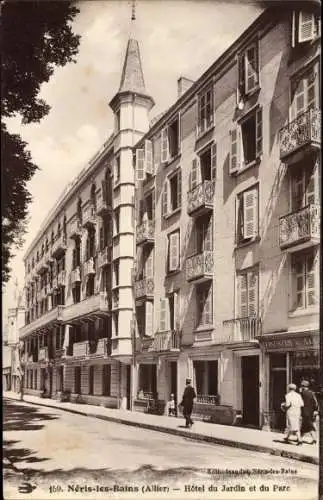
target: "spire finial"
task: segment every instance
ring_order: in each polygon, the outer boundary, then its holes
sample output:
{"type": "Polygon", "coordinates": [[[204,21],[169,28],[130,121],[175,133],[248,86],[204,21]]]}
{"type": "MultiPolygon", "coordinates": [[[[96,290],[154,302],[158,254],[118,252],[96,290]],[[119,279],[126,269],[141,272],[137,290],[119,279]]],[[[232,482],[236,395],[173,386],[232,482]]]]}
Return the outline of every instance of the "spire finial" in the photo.
{"type": "Polygon", "coordinates": [[[131,19],[132,21],[136,20],[136,0],[132,0],[132,4],[131,19]]]}

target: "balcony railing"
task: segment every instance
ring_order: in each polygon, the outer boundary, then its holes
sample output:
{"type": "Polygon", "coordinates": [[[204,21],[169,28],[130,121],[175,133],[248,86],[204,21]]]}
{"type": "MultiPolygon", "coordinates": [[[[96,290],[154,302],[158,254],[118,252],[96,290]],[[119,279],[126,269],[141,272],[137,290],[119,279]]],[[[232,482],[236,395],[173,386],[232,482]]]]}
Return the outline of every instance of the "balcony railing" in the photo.
{"type": "Polygon", "coordinates": [[[84,207],[83,212],[83,225],[84,227],[88,227],[92,226],[96,224],[96,211],[94,205],[91,203],[90,203],[84,207]]]}
{"type": "Polygon", "coordinates": [[[153,298],[154,290],[154,282],[153,278],[145,278],[135,282],[135,298],[138,299],[153,298]]]}
{"type": "Polygon", "coordinates": [[[82,230],[82,226],[79,217],[75,217],[71,222],[70,227],[70,237],[73,238],[77,238],[81,236],[82,230]]]}
{"type": "Polygon", "coordinates": [[[107,338],[101,338],[103,339],[93,340],[89,340],[87,344],[87,355],[90,356],[107,356],[111,355],[111,339],[107,338]]]}
{"type": "Polygon", "coordinates": [[[149,242],[152,243],[154,242],[154,232],[155,228],[154,221],[152,220],[146,220],[136,227],[136,244],[138,245],[149,242]]]}
{"type": "Polygon", "coordinates": [[[187,207],[187,211],[189,215],[194,216],[200,215],[208,211],[213,210],[214,202],[214,181],[206,180],[188,192],[187,207]]]}
{"type": "Polygon", "coordinates": [[[295,120],[294,120],[280,130],[279,138],[280,144],[280,157],[283,161],[290,155],[296,152],[302,148],[312,147],[316,148],[320,146],[321,138],[321,114],[319,109],[310,109],[299,115],[295,120]]]}
{"type": "Polygon", "coordinates": [[[100,191],[97,195],[97,214],[99,215],[103,215],[103,214],[108,212],[111,211],[111,205],[104,199],[103,194],[101,189],[100,191]]]}
{"type": "Polygon", "coordinates": [[[66,284],[66,272],[65,270],[62,270],[58,273],[57,277],[57,281],[58,287],[65,286],[66,284]]]}
{"type": "Polygon", "coordinates": [[[246,317],[243,317],[227,320],[223,322],[223,326],[226,331],[224,335],[223,339],[217,339],[218,341],[226,343],[237,342],[247,342],[256,340],[257,336],[261,335],[261,318],[257,316],[250,316],[246,317]]]}
{"type": "Polygon", "coordinates": [[[78,265],[76,268],[71,271],[71,282],[72,284],[76,283],[81,282],[81,273],[80,268],[78,265]]]}
{"type": "Polygon", "coordinates": [[[105,248],[99,251],[98,256],[97,263],[98,261],[98,267],[100,268],[111,263],[112,261],[112,248],[110,247],[105,247],[105,248]]]}
{"type": "Polygon", "coordinates": [[[156,332],[152,346],[150,350],[157,352],[166,351],[176,351],[180,349],[181,345],[181,332],[176,330],[171,331],[161,332],[156,332]]]}
{"type": "Polygon", "coordinates": [[[59,234],[61,235],[57,235],[55,240],[52,246],[51,254],[53,258],[54,257],[56,256],[60,253],[64,253],[62,252],[66,251],[67,245],[67,239],[65,234],[63,233],[59,234]]]}
{"type": "Polygon", "coordinates": [[[88,341],[84,341],[80,342],[77,342],[73,344],[72,356],[75,357],[79,357],[86,356],[87,352],[87,347],[88,341]]]}
{"type": "Polygon", "coordinates": [[[279,225],[279,239],[280,247],[283,249],[301,244],[307,242],[317,243],[320,239],[320,209],[319,205],[311,204],[295,212],[289,214],[280,218],[279,225]]]}
{"type": "Polygon", "coordinates": [[[194,255],[190,257],[186,260],[186,281],[192,281],[199,282],[210,279],[213,277],[214,260],[213,251],[205,251],[201,253],[194,255]]]}
{"type": "Polygon", "coordinates": [[[136,352],[145,352],[149,351],[151,347],[154,340],[154,337],[137,337],[135,340],[135,348],[136,352]]]}
{"type": "Polygon", "coordinates": [[[95,274],[95,268],[94,259],[95,258],[91,257],[83,264],[83,272],[84,276],[95,274]]]}
{"type": "Polygon", "coordinates": [[[39,353],[38,358],[39,361],[48,361],[49,359],[48,347],[43,347],[39,349],[39,353]]]}
{"type": "Polygon", "coordinates": [[[64,321],[70,321],[76,319],[83,316],[84,317],[93,315],[97,317],[104,316],[110,313],[111,307],[111,303],[110,296],[104,292],[100,293],[87,298],[82,301],[65,307],[64,314],[64,321]]]}
{"type": "Polygon", "coordinates": [[[23,327],[19,331],[20,337],[24,336],[52,322],[61,322],[63,319],[64,306],[57,306],[57,307],[39,317],[23,327]]]}

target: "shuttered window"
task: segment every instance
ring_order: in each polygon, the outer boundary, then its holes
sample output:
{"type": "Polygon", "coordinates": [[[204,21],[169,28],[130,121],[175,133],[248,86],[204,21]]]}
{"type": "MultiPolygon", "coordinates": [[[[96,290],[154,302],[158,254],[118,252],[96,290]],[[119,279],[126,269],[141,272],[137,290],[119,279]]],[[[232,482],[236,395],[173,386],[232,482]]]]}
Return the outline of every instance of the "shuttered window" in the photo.
{"type": "Polygon", "coordinates": [[[255,187],[244,192],[238,195],[237,202],[237,213],[236,217],[237,223],[237,243],[254,238],[258,235],[258,187],[255,187]]]}
{"type": "Polygon", "coordinates": [[[168,133],[168,129],[167,127],[161,130],[161,161],[162,163],[166,163],[168,161],[169,157],[169,148],[168,133]]]}
{"type": "Polygon", "coordinates": [[[146,301],[145,304],[145,334],[149,336],[151,336],[153,333],[153,302],[149,301],[146,301]]]}
{"type": "Polygon", "coordinates": [[[314,204],[319,202],[319,189],[318,168],[316,164],[313,168],[306,168],[306,169],[302,166],[291,173],[291,211],[296,211],[301,209],[305,207],[310,204],[314,204]]]}
{"type": "Polygon", "coordinates": [[[152,141],[150,140],[145,140],[144,159],[145,174],[153,174],[153,156],[152,141]]]}
{"type": "Polygon", "coordinates": [[[153,259],[154,255],[152,249],[151,251],[150,249],[149,254],[146,258],[145,265],[145,277],[149,278],[153,277],[154,273],[154,266],[153,259]]]}
{"type": "Polygon", "coordinates": [[[167,320],[167,305],[166,300],[167,299],[164,298],[160,299],[159,321],[159,331],[165,331],[168,329],[167,320]]]}
{"type": "Polygon", "coordinates": [[[167,182],[165,182],[162,194],[161,208],[162,216],[164,216],[165,217],[168,213],[168,180],[165,181],[167,182]]]}
{"type": "Polygon", "coordinates": [[[308,42],[314,39],[318,36],[320,36],[321,30],[321,21],[320,16],[312,12],[308,11],[294,11],[292,19],[292,46],[294,47],[300,44],[308,42]]]}
{"type": "Polygon", "coordinates": [[[229,170],[231,175],[237,172],[239,168],[238,159],[238,131],[237,129],[233,129],[230,133],[231,142],[230,161],[230,165],[229,170]]]}
{"type": "Polygon", "coordinates": [[[259,285],[259,273],[258,268],[237,274],[237,286],[238,308],[238,317],[243,318],[258,315],[258,307],[259,285]]]}
{"type": "Polygon", "coordinates": [[[213,288],[211,283],[206,283],[197,286],[196,290],[196,294],[198,303],[198,320],[197,327],[210,326],[213,324],[213,288]]]}
{"type": "Polygon", "coordinates": [[[319,261],[318,252],[316,249],[309,252],[303,252],[293,255],[292,260],[292,275],[293,297],[294,297],[292,309],[302,309],[318,305],[319,301],[319,261]]]}
{"type": "Polygon", "coordinates": [[[259,83],[259,67],[258,44],[255,43],[251,45],[243,52],[238,56],[238,82],[237,101],[239,101],[257,88],[259,83]]]}
{"type": "Polygon", "coordinates": [[[193,190],[198,184],[199,163],[199,158],[195,158],[192,160],[192,164],[190,176],[190,190],[193,190]]]}
{"type": "Polygon", "coordinates": [[[213,87],[212,87],[198,97],[198,123],[197,132],[198,136],[202,134],[206,131],[213,125],[214,119],[214,106],[213,91],[213,87]]]}
{"type": "Polygon", "coordinates": [[[314,108],[318,106],[319,96],[319,84],[318,67],[314,66],[308,71],[302,75],[294,78],[291,83],[291,105],[290,118],[293,120],[310,108],[314,108]]]}
{"type": "Polygon", "coordinates": [[[145,150],[143,149],[137,149],[136,152],[136,180],[139,181],[143,181],[145,177],[145,150]]]}
{"type": "Polygon", "coordinates": [[[217,145],[215,144],[213,144],[211,148],[211,178],[214,182],[216,180],[216,176],[217,160],[217,145]]]}
{"type": "Polygon", "coordinates": [[[170,271],[174,271],[178,269],[179,269],[180,261],[180,231],[176,231],[168,235],[168,270],[170,271]]]}

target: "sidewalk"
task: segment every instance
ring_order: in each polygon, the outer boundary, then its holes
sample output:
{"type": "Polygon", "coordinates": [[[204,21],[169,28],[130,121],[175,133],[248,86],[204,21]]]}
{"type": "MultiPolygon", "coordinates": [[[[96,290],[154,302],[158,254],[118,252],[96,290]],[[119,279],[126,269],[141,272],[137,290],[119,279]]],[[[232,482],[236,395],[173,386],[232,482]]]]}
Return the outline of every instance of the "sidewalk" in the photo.
{"type": "MultiPolygon", "coordinates": [[[[282,442],[282,434],[245,428],[206,423],[197,420],[191,429],[184,429],[184,419],[174,418],[166,416],[160,416],[114,409],[84,404],[64,403],[51,399],[46,399],[25,395],[24,402],[41,406],[56,408],[69,412],[122,424],[153,430],[185,437],[194,440],[266,453],[315,464],[319,464],[319,446],[304,443],[303,446],[297,446],[293,443],[287,444],[282,442]]],[[[20,395],[13,392],[4,392],[3,398],[20,400],[20,395]]]]}

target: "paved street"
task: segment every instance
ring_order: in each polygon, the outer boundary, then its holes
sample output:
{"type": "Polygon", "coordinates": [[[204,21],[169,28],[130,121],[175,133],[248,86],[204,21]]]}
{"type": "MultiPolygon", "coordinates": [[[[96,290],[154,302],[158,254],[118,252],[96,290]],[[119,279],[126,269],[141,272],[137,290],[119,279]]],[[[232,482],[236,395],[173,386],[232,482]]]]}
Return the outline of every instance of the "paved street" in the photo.
{"type": "Polygon", "coordinates": [[[37,407],[33,405],[6,400],[4,410],[4,474],[6,498],[26,498],[26,492],[32,489],[27,498],[106,498],[113,495],[119,498],[135,498],[144,491],[146,498],[166,498],[170,496],[200,498],[208,496],[215,498],[259,498],[261,484],[268,488],[268,493],[262,491],[261,498],[294,498],[311,499],[317,498],[318,466],[234,448],[194,442],[183,438],[117,424],[79,415],[72,414],[56,409],[37,407]],[[204,491],[187,492],[190,485],[204,487],[204,491]],[[267,469],[267,474],[260,475],[251,469],[267,469]],[[93,488],[106,487],[106,491],[89,491],[89,486],[93,488]],[[231,491],[222,489],[231,487],[237,488],[231,491]],[[162,492],[158,488],[170,488],[162,492]],[[247,469],[252,474],[241,471],[247,469]],[[130,491],[120,491],[121,487],[130,491]],[[81,492],[80,487],[88,489],[81,492]]]}

